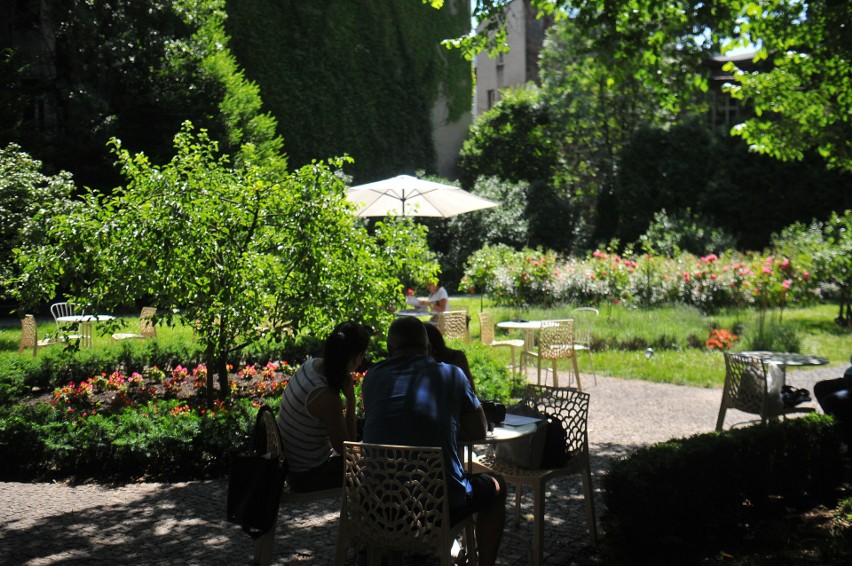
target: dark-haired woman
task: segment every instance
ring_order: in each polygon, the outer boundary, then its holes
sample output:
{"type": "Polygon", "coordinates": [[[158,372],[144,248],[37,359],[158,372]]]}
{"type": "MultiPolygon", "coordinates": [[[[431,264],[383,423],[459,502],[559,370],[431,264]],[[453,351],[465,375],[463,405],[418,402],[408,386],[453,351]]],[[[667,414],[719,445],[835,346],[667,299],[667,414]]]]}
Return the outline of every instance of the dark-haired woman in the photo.
{"type": "Polygon", "coordinates": [[[464,351],[451,348],[447,346],[442,334],[434,324],[425,324],[429,341],[430,353],[431,357],[436,361],[450,364],[459,367],[463,372],[469,381],[473,392],[476,393],[476,389],[466,355],[464,351]]]}
{"type": "Polygon", "coordinates": [[[302,364],[291,379],[282,396],[277,419],[284,446],[284,451],[288,464],[288,482],[295,491],[312,491],[341,486],[343,441],[356,440],[355,402],[354,383],[351,375],[362,363],[373,331],[369,327],[353,322],[339,324],[329,335],[324,344],[323,357],[309,359],[302,364]],[[341,402],[341,393],[345,400],[345,406],[341,402]]]}

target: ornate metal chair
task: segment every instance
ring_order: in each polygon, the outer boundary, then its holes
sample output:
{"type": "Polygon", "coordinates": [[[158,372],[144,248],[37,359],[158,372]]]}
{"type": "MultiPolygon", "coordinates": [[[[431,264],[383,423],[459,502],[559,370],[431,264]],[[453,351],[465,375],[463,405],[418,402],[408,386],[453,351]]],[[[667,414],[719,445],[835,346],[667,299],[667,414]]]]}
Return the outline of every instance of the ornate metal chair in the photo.
{"type": "Polygon", "coordinates": [[[599,315],[598,309],[591,307],[579,307],[571,310],[571,316],[574,321],[574,350],[578,352],[583,350],[587,352],[591,371],[596,385],[596,374],[594,369],[591,349],[592,331],[599,315]]]}
{"type": "Polygon", "coordinates": [[[533,564],[540,565],[543,559],[543,537],[547,481],[555,478],[579,473],[582,481],[591,545],[597,545],[597,532],[587,431],[587,424],[590,394],[571,388],[545,387],[529,387],[524,403],[536,409],[539,413],[548,415],[558,420],[566,432],[565,450],[568,456],[567,464],[561,468],[529,469],[521,468],[488,454],[480,458],[474,465],[502,474],[508,484],[515,484],[515,525],[519,525],[522,485],[532,486],[534,500],[533,523],[533,564]]]}
{"type": "Polygon", "coordinates": [[[152,307],[142,307],[139,321],[140,325],[140,329],[138,334],[134,333],[116,333],[111,335],[113,340],[138,339],[157,338],[156,329],[153,320],[156,314],[156,308],[152,307]]]}
{"type": "Polygon", "coordinates": [[[537,359],[537,385],[542,386],[541,375],[543,360],[550,360],[553,374],[553,385],[558,388],[559,384],[557,369],[557,362],[562,359],[571,359],[574,376],[578,389],[582,390],[576,352],[574,348],[573,320],[568,319],[556,321],[544,321],[538,335],[537,348],[524,351],[526,357],[537,359]]]}
{"type": "Polygon", "coordinates": [[[53,343],[50,339],[38,340],[36,320],[33,315],[27,314],[21,321],[22,327],[20,344],[19,345],[19,356],[27,348],[32,348],[34,357],[37,357],[38,348],[47,346],[53,343]]]}
{"type": "Polygon", "coordinates": [[[511,369],[513,373],[519,372],[519,368],[516,364],[515,349],[524,347],[524,341],[520,339],[495,340],[494,321],[491,313],[479,312],[480,330],[480,337],[482,344],[492,347],[506,347],[510,348],[511,354],[511,369]]]}
{"type": "Polygon", "coordinates": [[[468,324],[467,310],[456,310],[454,311],[445,311],[438,314],[435,322],[436,326],[446,340],[461,340],[465,342],[470,342],[470,336],[468,324]]]}
{"type": "Polygon", "coordinates": [[[349,547],[366,549],[371,564],[380,564],[381,555],[386,553],[398,558],[403,552],[430,552],[438,555],[443,566],[453,565],[451,550],[456,537],[464,531],[466,558],[475,562],[473,518],[469,516],[452,527],[449,522],[449,509],[442,451],[440,447],[405,446],[344,442],[344,481],[335,565],[343,566],[349,547]]]}
{"type": "Polygon", "coordinates": [[[786,407],[782,401],[781,392],[785,382],[785,367],[774,364],[765,364],[758,358],[724,351],[726,373],[722,399],[716,425],[716,431],[723,431],[726,413],[729,408],[760,416],[761,424],[765,424],[770,420],[775,420],[788,414],[814,412],[812,407],[786,407]]]}

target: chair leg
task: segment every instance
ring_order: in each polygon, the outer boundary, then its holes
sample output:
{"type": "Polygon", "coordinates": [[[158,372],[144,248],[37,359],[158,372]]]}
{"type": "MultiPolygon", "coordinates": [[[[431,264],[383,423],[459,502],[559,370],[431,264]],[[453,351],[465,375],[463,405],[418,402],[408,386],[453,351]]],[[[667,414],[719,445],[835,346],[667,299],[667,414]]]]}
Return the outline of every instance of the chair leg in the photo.
{"type": "Polygon", "coordinates": [[[348,549],[348,541],[339,530],[338,537],[335,550],[334,563],[335,566],[344,566],[347,557],[348,549]]]}
{"type": "Polygon", "coordinates": [[[518,528],[520,524],[521,498],[522,492],[522,484],[518,483],[514,484],[515,490],[515,528],[518,528]]]}
{"type": "Polygon", "coordinates": [[[266,566],[270,564],[274,540],[275,531],[277,526],[277,516],[269,531],[257,539],[255,545],[255,549],[253,561],[254,564],[258,564],[262,566],[266,566]]]}
{"type": "Polygon", "coordinates": [[[584,493],[586,501],[587,515],[591,543],[593,547],[597,547],[597,537],[596,518],[594,506],[594,495],[592,487],[590,470],[588,467],[581,473],[584,493]]]}
{"type": "Polygon", "coordinates": [[[541,362],[542,364],[541,356],[538,356],[537,361],[537,384],[539,387],[542,385],[541,378],[541,362]]]}
{"type": "Polygon", "coordinates": [[[554,358],[552,361],[553,384],[554,387],[559,387],[559,382],[557,368],[557,359],[554,358]]]}
{"type": "Polygon", "coordinates": [[[724,424],[727,405],[727,400],[723,394],[722,401],[720,407],[716,425],[716,432],[720,432],[723,430],[724,424]]]}
{"type": "Polygon", "coordinates": [[[593,377],[595,386],[597,385],[596,376],[596,374],[593,363],[593,359],[591,350],[589,345],[589,348],[586,350],[588,354],[590,367],[593,377]]]}
{"type": "Polygon", "coordinates": [[[534,516],[533,539],[533,566],[540,566],[543,562],[543,537],[544,525],[545,503],[545,487],[542,482],[536,482],[533,487],[534,491],[534,508],[533,512],[534,516]]]}
{"type": "Polygon", "coordinates": [[[582,386],[580,376],[576,351],[575,350],[571,358],[572,362],[572,365],[575,376],[578,391],[582,391],[582,386]]]}

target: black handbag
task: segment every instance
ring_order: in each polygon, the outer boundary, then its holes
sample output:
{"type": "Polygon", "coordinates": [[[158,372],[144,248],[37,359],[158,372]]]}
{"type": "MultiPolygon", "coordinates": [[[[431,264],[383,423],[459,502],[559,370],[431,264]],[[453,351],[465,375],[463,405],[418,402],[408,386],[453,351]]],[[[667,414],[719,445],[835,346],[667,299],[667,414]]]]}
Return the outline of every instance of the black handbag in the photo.
{"type": "Polygon", "coordinates": [[[258,538],[266,533],[272,528],[278,513],[283,486],[286,474],[286,468],[280,459],[265,451],[265,443],[266,433],[263,418],[264,413],[273,411],[266,405],[262,405],[258,412],[254,433],[255,454],[234,457],[230,464],[227,500],[227,521],[241,525],[243,530],[253,538],[258,538]]]}

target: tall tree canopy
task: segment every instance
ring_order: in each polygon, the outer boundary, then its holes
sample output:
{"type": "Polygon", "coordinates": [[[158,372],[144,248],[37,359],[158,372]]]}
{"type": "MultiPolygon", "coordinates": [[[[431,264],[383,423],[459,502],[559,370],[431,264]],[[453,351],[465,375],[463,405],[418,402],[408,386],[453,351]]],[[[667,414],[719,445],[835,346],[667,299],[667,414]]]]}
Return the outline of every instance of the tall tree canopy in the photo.
{"type": "MultiPolygon", "coordinates": [[[[852,21],[852,3],[842,0],[723,0],[713,2],[699,0],[530,0],[541,13],[573,18],[582,29],[591,32],[598,55],[614,62],[626,60],[641,63],[634,77],[655,91],[665,107],[675,109],[684,82],[699,84],[703,81],[687,65],[679,76],[665,70],[691,59],[697,51],[730,49],[739,46],[758,46],[757,58],[772,61],[771,71],[736,74],[731,94],[747,101],[758,112],[755,117],[734,128],[733,133],[742,136],[753,150],[782,159],[801,159],[808,150],[817,150],[832,168],[852,171],[852,34],[849,29],[852,21]]],[[[473,55],[485,47],[495,52],[503,42],[505,0],[474,0],[473,16],[480,21],[490,21],[485,31],[479,35],[462,37],[450,43],[473,55]]]]}

